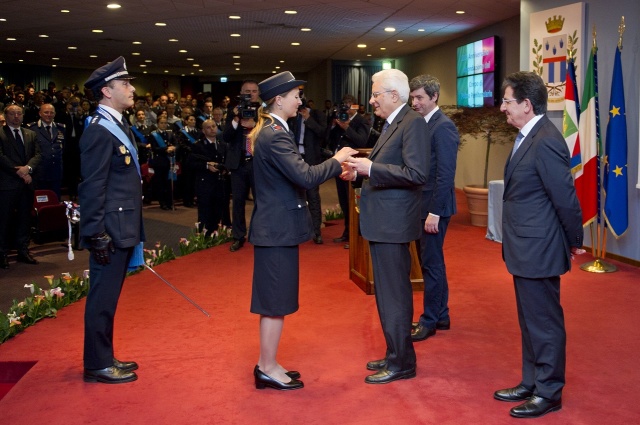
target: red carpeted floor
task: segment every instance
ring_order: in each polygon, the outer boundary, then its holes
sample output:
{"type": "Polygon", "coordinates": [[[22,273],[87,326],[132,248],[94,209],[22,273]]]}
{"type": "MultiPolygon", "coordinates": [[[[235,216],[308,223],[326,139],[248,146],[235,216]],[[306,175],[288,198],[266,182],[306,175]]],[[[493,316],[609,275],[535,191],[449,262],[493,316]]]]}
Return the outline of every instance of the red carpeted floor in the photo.
{"type": "MultiPolygon", "coordinates": [[[[348,279],[348,251],[329,241],[343,230],[341,225],[327,227],[323,235],[328,242],[320,246],[308,243],[301,246],[301,311],[287,318],[278,360],[287,368],[301,371],[305,389],[294,392],[254,389],[252,371],[258,356],[258,317],[249,313],[253,248],[248,244],[236,253],[229,252],[227,245],[194,254],[157,267],[157,271],[203,306],[213,316],[208,319],[147,271],[126,280],[116,320],[116,355],[123,360],[136,360],[140,365],[138,382],[121,385],[87,384],[82,381],[83,300],[62,310],[57,319],[47,319],[0,346],[0,367],[6,369],[17,363],[28,370],[0,402],[0,424],[14,424],[307,424],[509,424],[518,422],[507,415],[512,404],[492,400],[492,391],[520,382],[520,345],[512,282],[501,260],[501,245],[484,239],[484,229],[471,227],[464,211],[451,223],[446,249],[450,287],[451,329],[416,345],[419,375],[415,379],[378,386],[364,384],[366,361],[383,357],[385,348],[373,296],[367,296],[348,279]]],[[[640,375],[637,364],[640,343],[639,270],[619,263],[620,272],[599,276],[576,269],[563,278],[562,294],[568,334],[567,382],[562,410],[535,421],[540,424],[640,424],[640,410],[636,398],[640,375]]],[[[421,293],[414,293],[417,316],[421,305],[421,293]]],[[[585,254],[578,264],[591,259],[585,254]]]]}

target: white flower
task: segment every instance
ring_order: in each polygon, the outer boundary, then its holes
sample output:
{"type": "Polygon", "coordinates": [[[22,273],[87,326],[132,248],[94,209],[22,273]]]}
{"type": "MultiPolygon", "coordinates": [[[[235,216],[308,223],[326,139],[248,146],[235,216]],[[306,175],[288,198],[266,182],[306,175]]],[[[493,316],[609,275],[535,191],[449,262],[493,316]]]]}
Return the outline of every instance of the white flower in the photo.
{"type": "Polygon", "coordinates": [[[32,284],[25,284],[24,286],[25,288],[29,288],[31,293],[34,294],[34,285],[32,284]]]}

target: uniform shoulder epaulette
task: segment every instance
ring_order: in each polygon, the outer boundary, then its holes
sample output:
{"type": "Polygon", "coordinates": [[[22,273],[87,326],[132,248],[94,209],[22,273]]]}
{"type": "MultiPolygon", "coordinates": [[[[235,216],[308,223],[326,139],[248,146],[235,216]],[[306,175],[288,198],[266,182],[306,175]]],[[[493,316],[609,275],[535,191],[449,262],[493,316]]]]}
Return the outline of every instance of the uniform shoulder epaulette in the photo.
{"type": "Polygon", "coordinates": [[[61,129],[65,129],[66,127],[67,126],[63,123],[57,122],[55,123],[57,127],[61,129]]]}
{"type": "Polygon", "coordinates": [[[27,128],[31,129],[33,127],[37,127],[38,122],[36,120],[35,122],[29,123],[27,124],[27,128]]]}
{"type": "Polygon", "coordinates": [[[269,126],[269,127],[273,129],[275,131],[280,131],[280,130],[284,131],[284,128],[280,125],[276,123],[274,123],[269,126]]]}
{"type": "Polygon", "coordinates": [[[102,118],[99,114],[95,114],[91,117],[90,124],[95,124],[99,122],[102,118]]]}

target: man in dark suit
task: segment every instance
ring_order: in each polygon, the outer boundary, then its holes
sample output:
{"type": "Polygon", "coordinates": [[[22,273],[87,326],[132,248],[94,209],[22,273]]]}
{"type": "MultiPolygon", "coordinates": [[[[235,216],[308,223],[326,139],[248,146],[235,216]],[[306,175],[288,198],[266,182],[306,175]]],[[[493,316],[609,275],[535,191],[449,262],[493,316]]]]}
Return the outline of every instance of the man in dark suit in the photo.
{"type": "MultiPolygon", "coordinates": [[[[322,162],[321,148],[325,133],[324,119],[318,111],[303,104],[299,109],[296,118],[290,119],[290,127],[294,134],[298,149],[304,161],[310,165],[316,165],[322,162]]],[[[321,233],[322,217],[321,201],[319,187],[317,186],[306,191],[308,205],[312,219],[314,231],[313,241],[317,244],[323,244],[321,233]]]]}
{"type": "MultiPolygon", "coordinates": [[[[366,148],[370,131],[370,127],[364,117],[358,114],[358,106],[355,99],[352,95],[345,95],[342,100],[342,104],[347,110],[347,118],[342,120],[340,116],[333,119],[333,126],[329,132],[328,143],[329,149],[335,152],[346,146],[356,149],[361,148],[366,148]]],[[[336,186],[340,206],[344,214],[345,227],[342,236],[334,239],[335,243],[346,243],[345,248],[348,248],[349,238],[349,182],[336,177],[336,186]]]]}
{"type": "Polygon", "coordinates": [[[508,270],[513,276],[519,321],[522,337],[522,380],[516,387],[495,391],[494,398],[503,401],[525,401],[510,410],[511,416],[524,418],[537,417],[562,408],[561,395],[565,380],[566,344],[563,310],[560,301],[560,275],[570,270],[572,255],[580,253],[583,239],[582,217],[570,170],[570,154],[563,136],[545,115],[548,95],[544,82],[537,74],[530,72],[517,72],[508,76],[503,83],[504,95],[500,109],[506,114],[507,122],[520,130],[511,156],[505,166],[503,205],[503,257],[508,270]]]}
{"type": "Polygon", "coordinates": [[[446,233],[451,216],[456,213],[455,189],[454,184],[459,136],[458,132],[454,124],[438,107],[440,84],[437,78],[429,75],[420,75],[410,80],[410,86],[413,109],[426,119],[428,126],[428,135],[430,142],[430,164],[427,182],[422,189],[421,214],[422,233],[417,245],[420,258],[424,284],[423,303],[424,308],[418,322],[413,324],[412,335],[413,341],[422,341],[436,334],[436,330],[446,330],[450,328],[448,301],[449,294],[443,248],[446,233]]]}
{"type": "Polygon", "coordinates": [[[176,142],[172,131],[167,129],[168,123],[167,118],[162,116],[158,118],[157,124],[158,128],[147,137],[148,144],[150,144],[153,154],[151,162],[154,172],[151,183],[153,196],[159,203],[162,210],[169,210],[173,209],[173,186],[175,183],[176,177],[171,167],[175,167],[176,153],[176,142]]]}
{"type": "Polygon", "coordinates": [[[37,260],[32,256],[28,249],[31,212],[34,200],[33,195],[34,187],[32,179],[33,172],[39,165],[41,158],[40,147],[37,141],[36,132],[21,127],[24,111],[22,107],[14,104],[6,107],[4,111],[6,124],[0,133],[0,193],[2,200],[0,204],[0,268],[5,269],[9,268],[7,253],[10,247],[9,236],[11,227],[16,231],[17,261],[32,264],[38,264],[37,260]]]}
{"type": "MultiPolygon", "coordinates": [[[[227,145],[227,156],[225,160],[225,166],[231,173],[232,201],[232,236],[234,241],[230,247],[230,251],[234,252],[242,248],[246,239],[247,227],[245,212],[246,200],[250,191],[255,197],[255,188],[253,172],[253,154],[247,136],[255,125],[255,119],[237,116],[239,112],[237,106],[228,112],[223,138],[227,145]]],[[[260,102],[258,83],[254,80],[247,80],[242,83],[240,94],[249,97],[250,102],[256,103],[260,102]]]]}
{"type": "Polygon", "coordinates": [[[140,165],[138,161],[135,140],[127,122],[123,122],[122,111],[133,105],[135,89],[130,82],[133,77],[128,74],[124,58],[120,57],[94,71],[84,85],[92,90],[99,105],[80,141],[82,181],[79,187],[79,198],[82,211],[80,230],[82,245],[90,249],[90,273],[91,283],[85,306],[84,376],[85,382],[124,383],[136,380],[137,376],[134,372],[139,366],[134,362],[121,362],[114,357],[113,338],[114,316],[129,262],[135,249],[144,238],[142,223],[142,191],[140,165]]]}
{"type": "Polygon", "coordinates": [[[386,120],[385,127],[368,158],[350,158],[344,167],[343,178],[351,181],[357,176],[364,176],[360,201],[360,226],[363,237],[369,241],[374,277],[376,301],[386,343],[386,353],[383,359],[368,362],[367,368],[377,372],[365,378],[365,383],[382,384],[416,377],[416,357],[411,337],[411,329],[413,310],[413,297],[410,276],[411,267],[410,242],[420,238],[420,201],[422,185],[426,182],[429,165],[430,142],[427,125],[423,117],[408,106],[409,88],[407,76],[399,70],[389,69],[374,74],[370,103],[375,109],[375,114],[386,120]]]}
{"type": "Polygon", "coordinates": [[[213,120],[205,120],[202,124],[203,136],[192,146],[187,165],[195,175],[195,188],[198,201],[198,217],[199,227],[198,231],[210,234],[218,229],[220,223],[227,226],[231,223],[225,223],[224,218],[228,219],[229,199],[226,193],[228,173],[223,164],[226,152],[226,143],[217,139],[217,126],[213,120]]]}
{"type": "Polygon", "coordinates": [[[44,189],[54,191],[60,200],[63,174],[63,149],[65,142],[65,125],[60,123],[54,122],[55,113],[55,109],[52,104],[43,104],[39,109],[40,119],[30,125],[30,129],[37,134],[37,138],[41,151],[41,161],[39,165],[35,170],[34,177],[36,189],[44,189]]]}

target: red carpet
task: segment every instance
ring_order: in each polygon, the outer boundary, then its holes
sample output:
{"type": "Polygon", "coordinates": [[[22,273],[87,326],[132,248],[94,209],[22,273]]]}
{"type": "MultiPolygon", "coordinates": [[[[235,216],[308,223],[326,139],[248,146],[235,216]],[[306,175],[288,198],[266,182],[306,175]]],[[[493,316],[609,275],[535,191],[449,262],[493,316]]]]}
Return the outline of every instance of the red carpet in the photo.
{"type": "MultiPolygon", "coordinates": [[[[328,242],[320,246],[308,243],[301,247],[301,311],[287,318],[279,358],[284,367],[301,371],[305,389],[294,392],[254,389],[252,371],[258,356],[258,317],[249,313],[253,247],[248,244],[235,254],[228,251],[228,245],[197,253],[157,267],[157,271],[203,306],[213,317],[207,318],[147,271],[127,279],[119,307],[116,326],[116,355],[123,360],[139,361],[139,381],[122,385],[85,384],[82,379],[83,300],[62,310],[58,318],[45,320],[0,346],[0,368],[10,368],[9,362],[37,362],[0,402],[0,424],[319,424],[509,424],[518,422],[507,415],[512,404],[492,400],[493,390],[519,383],[520,345],[512,282],[501,260],[501,245],[484,239],[484,229],[470,227],[464,211],[452,222],[446,245],[450,290],[452,328],[416,345],[418,360],[418,378],[379,386],[365,385],[366,361],[384,356],[384,344],[373,296],[367,296],[348,279],[348,251],[329,241],[343,230],[341,225],[327,227],[323,235],[328,242]]],[[[563,299],[568,335],[568,366],[563,410],[535,421],[539,424],[638,424],[640,420],[636,391],[640,377],[638,366],[640,309],[636,307],[640,294],[637,269],[618,263],[619,273],[596,276],[576,269],[563,278],[563,299]]],[[[421,292],[414,295],[416,310],[421,307],[421,292]]],[[[584,255],[579,264],[591,259],[584,255]]]]}

